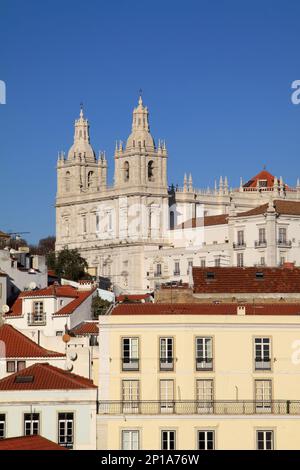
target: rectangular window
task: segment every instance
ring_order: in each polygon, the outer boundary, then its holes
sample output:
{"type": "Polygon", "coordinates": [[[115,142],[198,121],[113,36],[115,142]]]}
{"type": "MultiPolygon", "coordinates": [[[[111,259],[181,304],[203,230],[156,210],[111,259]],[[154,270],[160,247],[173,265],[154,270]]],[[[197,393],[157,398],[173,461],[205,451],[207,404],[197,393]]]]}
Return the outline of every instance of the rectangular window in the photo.
{"type": "Polygon", "coordinates": [[[212,341],[212,337],[197,337],[196,340],[196,370],[212,370],[213,368],[212,341]]]}
{"type": "Polygon", "coordinates": [[[138,348],[139,350],[138,338],[123,338],[122,341],[122,370],[126,371],[127,370],[139,370],[139,365],[138,348]]]}
{"type": "Polygon", "coordinates": [[[266,242],[266,232],[265,228],[259,228],[259,243],[260,245],[264,245],[266,242]]]}
{"type": "Polygon", "coordinates": [[[163,430],[165,431],[161,431],[161,449],[164,450],[175,450],[176,448],[176,431],[174,430],[163,430]]]}
{"type": "Polygon", "coordinates": [[[258,430],[256,433],[256,449],[259,450],[273,450],[274,448],[274,434],[272,430],[258,430]]]}
{"type": "Polygon", "coordinates": [[[285,244],[287,240],[287,230],[288,229],[280,227],[282,228],[279,228],[278,238],[279,244],[285,244]]]}
{"type": "Polygon", "coordinates": [[[271,412],[272,390],[272,384],[271,380],[255,380],[255,392],[256,408],[256,412],[259,413],[267,413],[271,412]]]}
{"type": "Polygon", "coordinates": [[[100,228],[100,218],[99,214],[96,214],[96,232],[99,232],[100,228]]]}
{"type": "Polygon", "coordinates": [[[39,433],[39,425],[40,417],[39,413],[25,413],[24,416],[24,435],[27,436],[34,435],[38,435],[39,433]]]}
{"type": "Polygon", "coordinates": [[[192,273],[193,264],[193,260],[188,260],[188,264],[187,273],[188,275],[192,273]]]}
{"type": "Polygon", "coordinates": [[[159,262],[156,266],[156,274],[157,276],[161,276],[162,272],[161,265],[159,262]]]}
{"type": "Polygon", "coordinates": [[[270,350],[271,344],[270,338],[255,338],[255,370],[271,370],[271,352],[270,350]]]}
{"type": "Polygon", "coordinates": [[[5,414],[0,414],[0,439],[4,439],[5,437],[5,422],[6,418],[5,414]]]}
{"type": "Polygon", "coordinates": [[[205,258],[201,258],[200,261],[200,265],[203,269],[206,265],[206,259],[205,258]]]}
{"type": "Polygon", "coordinates": [[[199,431],[198,432],[198,450],[214,450],[215,446],[215,432],[212,430],[201,430],[199,431]]]}
{"type": "Polygon", "coordinates": [[[180,275],[180,263],[179,261],[175,261],[174,266],[174,275],[180,275]]]}
{"type": "Polygon", "coordinates": [[[172,336],[167,338],[160,338],[160,370],[173,370],[174,366],[173,347],[173,340],[172,336]]]}
{"type": "Polygon", "coordinates": [[[221,265],[221,261],[220,257],[216,257],[218,258],[215,258],[214,263],[215,267],[220,267],[221,265]]]}
{"type": "Polygon", "coordinates": [[[243,246],[244,244],[244,232],[243,230],[239,230],[238,232],[237,230],[237,242],[238,246],[243,246]]]}
{"type": "Polygon", "coordinates": [[[58,444],[65,447],[70,448],[72,449],[74,444],[74,413],[59,413],[58,416],[58,444]]]}
{"type": "Polygon", "coordinates": [[[207,413],[213,413],[213,379],[197,379],[196,382],[196,386],[197,408],[197,412],[202,414],[202,413],[206,414],[207,413]]]}
{"type": "Polygon", "coordinates": [[[260,264],[261,266],[265,266],[265,257],[261,257],[260,260],[260,264]]]}
{"type": "Polygon", "coordinates": [[[16,371],[15,368],[15,361],[7,361],[6,365],[7,373],[14,373],[16,371]]]}
{"type": "Polygon", "coordinates": [[[243,267],[244,265],[244,254],[242,253],[237,253],[237,267],[243,267]]]}
{"type": "Polygon", "coordinates": [[[112,225],[112,212],[110,212],[112,211],[108,212],[108,230],[112,230],[113,226],[112,225]]]}
{"type": "Polygon", "coordinates": [[[26,368],[26,362],[24,361],[17,361],[17,371],[20,371],[26,368]]]}
{"type": "Polygon", "coordinates": [[[83,216],[82,219],[82,232],[85,234],[87,231],[87,220],[86,216],[83,216]]]}
{"type": "Polygon", "coordinates": [[[123,409],[123,413],[127,412],[128,413],[138,413],[139,411],[139,381],[137,380],[123,380],[122,383],[122,393],[123,409]]]}
{"type": "Polygon", "coordinates": [[[160,404],[161,412],[164,413],[173,413],[174,409],[174,381],[172,380],[160,380],[160,404]]]}
{"type": "Polygon", "coordinates": [[[139,430],[123,430],[122,433],[122,450],[139,450],[139,430]]]}
{"type": "Polygon", "coordinates": [[[38,323],[43,322],[44,318],[44,306],[43,302],[39,301],[35,302],[33,302],[33,315],[32,322],[34,323],[38,323]]]}
{"type": "Polygon", "coordinates": [[[280,266],[283,266],[286,260],[285,256],[280,256],[280,263],[279,261],[280,266]]]}

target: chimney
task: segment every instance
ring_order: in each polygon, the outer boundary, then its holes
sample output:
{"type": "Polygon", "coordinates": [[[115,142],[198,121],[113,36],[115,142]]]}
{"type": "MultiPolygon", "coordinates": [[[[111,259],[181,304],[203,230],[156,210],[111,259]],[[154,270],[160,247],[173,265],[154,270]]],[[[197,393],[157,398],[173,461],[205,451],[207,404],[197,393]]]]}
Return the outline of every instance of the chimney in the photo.
{"type": "Polygon", "coordinates": [[[244,306],[237,306],[237,315],[241,315],[245,316],[246,314],[246,307],[244,306]]]}

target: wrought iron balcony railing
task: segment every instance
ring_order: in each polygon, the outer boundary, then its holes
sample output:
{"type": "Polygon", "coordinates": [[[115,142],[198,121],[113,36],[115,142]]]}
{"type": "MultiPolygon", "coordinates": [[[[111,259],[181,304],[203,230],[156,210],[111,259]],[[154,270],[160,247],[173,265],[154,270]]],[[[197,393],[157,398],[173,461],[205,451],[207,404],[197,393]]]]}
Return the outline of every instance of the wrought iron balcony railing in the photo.
{"type": "Polygon", "coordinates": [[[202,400],[194,401],[187,400],[179,401],[171,401],[102,401],[98,402],[98,413],[102,415],[115,415],[130,414],[153,415],[167,414],[190,415],[259,415],[263,414],[286,415],[300,415],[300,400],[284,400],[262,401],[241,400],[237,401],[200,401],[202,400]]]}
{"type": "Polygon", "coordinates": [[[271,370],[271,359],[269,358],[255,358],[255,370],[271,370]]]}
{"type": "Polygon", "coordinates": [[[290,240],[282,239],[278,239],[277,241],[277,245],[281,247],[286,247],[288,248],[292,246],[292,241],[290,240]]]}
{"type": "Polygon", "coordinates": [[[255,242],[255,248],[262,248],[267,246],[267,241],[265,240],[258,240],[256,241],[255,242]]]}
{"type": "Polygon", "coordinates": [[[122,358],[122,370],[125,371],[138,371],[139,369],[139,360],[138,358],[134,358],[124,357],[126,358],[122,358]]]}
{"type": "Polygon", "coordinates": [[[205,371],[209,370],[213,370],[213,358],[196,358],[196,370],[198,371],[205,370],[205,371]]]}
{"type": "Polygon", "coordinates": [[[172,357],[167,357],[165,358],[160,358],[159,363],[160,370],[163,371],[173,370],[174,368],[174,358],[172,357]]]}
{"type": "Polygon", "coordinates": [[[246,243],[243,241],[239,241],[241,242],[234,242],[233,244],[233,248],[236,249],[245,249],[246,247],[246,243]]]}
{"type": "Polygon", "coordinates": [[[35,314],[33,313],[28,313],[27,316],[27,321],[29,326],[40,325],[46,325],[46,313],[35,314]]]}

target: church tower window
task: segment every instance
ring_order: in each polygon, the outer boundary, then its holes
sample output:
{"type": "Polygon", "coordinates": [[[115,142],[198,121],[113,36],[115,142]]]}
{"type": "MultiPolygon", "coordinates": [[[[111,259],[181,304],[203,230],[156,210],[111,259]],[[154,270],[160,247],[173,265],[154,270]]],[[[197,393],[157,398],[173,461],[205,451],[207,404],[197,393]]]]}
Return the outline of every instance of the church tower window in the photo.
{"type": "Polygon", "coordinates": [[[94,174],[93,171],[89,171],[88,174],[88,176],[87,185],[89,189],[92,185],[93,178],[94,174]]]}
{"type": "Polygon", "coordinates": [[[65,177],[65,191],[68,192],[70,191],[70,173],[71,172],[67,171],[65,177]]]}
{"type": "Polygon", "coordinates": [[[154,180],[154,163],[151,159],[151,161],[149,161],[148,166],[148,181],[153,182],[154,180]]]}
{"type": "Polygon", "coordinates": [[[124,164],[124,181],[126,181],[124,182],[129,181],[129,164],[127,160],[124,164]]]}

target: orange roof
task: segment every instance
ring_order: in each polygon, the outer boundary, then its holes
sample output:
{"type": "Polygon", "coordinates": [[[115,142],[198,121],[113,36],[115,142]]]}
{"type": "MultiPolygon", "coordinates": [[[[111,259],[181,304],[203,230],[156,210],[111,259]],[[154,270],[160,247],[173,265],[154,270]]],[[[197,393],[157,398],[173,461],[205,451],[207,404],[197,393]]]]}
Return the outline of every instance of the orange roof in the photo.
{"type": "Polygon", "coordinates": [[[71,330],[71,334],[72,333],[76,336],[83,336],[92,334],[94,335],[98,335],[99,333],[99,328],[98,321],[93,321],[95,322],[90,321],[92,322],[83,322],[78,325],[71,330]]]}
{"type": "Polygon", "coordinates": [[[288,268],[284,267],[215,267],[208,268],[193,267],[193,272],[194,292],[199,294],[218,293],[229,293],[233,294],[238,293],[251,293],[255,294],[260,293],[300,293],[300,268],[292,266],[288,268]]]}
{"type": "Polygon", "coordinates": [[[57,286],[53,285],[48,288],[30,291],[21,292],[11,308],[11,310],[5,317],[22,316],[22,299],[32,297],[36,298],[43,297],[61,297],[74,298],[69,303],[53,314],[56,315],[65,315],[72,314],[78,306],[86,300],[97,289],[95,288],[83,291],[77,290],[76,288],[69,286],[57,286]]]}
{"type": "MultiPolygon", "coordinates": [[[[12,326],[8,324],[5,324],[0,327],[0,341],[3,341],[5,345],[5,351],[3,351],[5,358],[44,358],[65,357],[65,355],[58,352],[48,350],[42,347],[36,343],[20,332],[12,326]]],[[[3,358],[1,354],[1,348],[0,351],[0,358],[3,358]]]]}
{"type": "Polygon", "coordinates": [[[194,218],[188,220],[176,226],[175,229],[183,229],[194,228],[204,226],[223,225],[228,223],[228,214],[220,214],[218,215],[214,215],[202,217],[194,218]]]}
{"type": "MultiPolygon", "coordinates": [[[[275,200],[273,201],[274,207],[277,214],[290,215],[300,215],[300,201],[275,200]]],[[[242,212],[237,214],[238,217],[253,216],[263,214],[267,212],[268,207],[268,203],[264,204],[244,212],[242,212]]]]}
{"type": "MultiPolygon", "coordinates": [[[[215,304],[211,303],[207,304],[203,303],[181,304],[154,304],[156,303],[134,304],[125,303],[119,304],[111,311],[111,315],[127,315],[131,316],[138,315],[237,315],[237,303],[232,303],[228,304],[224,303],[215,304]]],[[[300,315],[300,303],[289,304],[285,303],[256,304],[250,303],[252,304],[243,304],[246,309],[246,315],[300,315]]]]}
{"type": "Polygon", "coordinates": [[[7,391],[11,390],[15,391],[22,390],[60,390],[83,389],[92,389],[96,388],[92,381],[83,377],[53,366],[47,363],[37,363],[16,373],[10,375],[0,380],[0,391],[7,391]]]}
{"type": "Polygon", "coordinates": [[[260,180],[266,180],[267,184],[266,183],[266,187],[273,187],[275,178],[272,174],[265,170],[263,170],[249,180],[248,182],[243,185],[243,187],[247,188],[252,187],[257,187],[257,182],[260,180]]]}
{"type": "Polygon", "coordinates": [[[32,435],[30,436],[26,436],[14,437],[0,440],[0,451],[11,450],[68,450],[68,449],[57,444],[41,436],[37,435],[32,435]]]}
{"type": "Polygon", "coordinates": [[[76,291],[76,298],[68,304],[63,307],[57,312],[53,315],[67,315],[73,313],[76,308],[80,305],[90,296],[95,292],[96,288],[95,288],[85,291],[76,291]]]}
{"type": "Polygon", "coordinates": [[[77,293],[77,289],[74,287],[68,285],[64,286],[54,284],[46,288],[34,290],[24,291],[20,293],[19,297],[72,297],[76,297],[77,293]]]}

